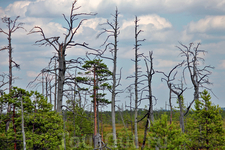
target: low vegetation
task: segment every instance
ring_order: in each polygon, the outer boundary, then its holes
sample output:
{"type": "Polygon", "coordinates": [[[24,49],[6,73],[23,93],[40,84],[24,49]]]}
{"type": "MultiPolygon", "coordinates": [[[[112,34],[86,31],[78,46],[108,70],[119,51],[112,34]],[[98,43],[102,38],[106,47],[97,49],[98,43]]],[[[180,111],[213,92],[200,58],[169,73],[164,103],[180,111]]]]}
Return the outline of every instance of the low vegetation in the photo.
{"type": "MultiPolygon", "coordinates": [[[[80,149],[93,149],[93,113],[86,111],[79,107],[78,103],[73,106],[69,100],[67,103],[68,110],[64,110],[61,116],[56,111],[52,111],[52,105],[48,103],[46,98],[37,92],[29,92],[15,87],[9,94],[5,94],[0,98],[1,108],[2,108],[0,130],[0,149],[5,149],[9,150],[14,148],[18,149],[22,149],[23,145],[21,125],[21,112],[23,111],[24,115],[24,123],[27,147],[27,149],[66,149],[80,149]],[[13,109],[10,113],[3,113],[7,111],[6,102],[10,102],[13,109]],[[9,120],[9,128],[6,132],[6,125],[9,120]],[[20,101],[23,100],[23,110],[21,108],[20,101]]],[[[197,100],[195,103],[195,108],[191,110],[189,114],[185,119],[185,133],[181,132],[179,121],[179,110],[173,110],[173,121],[170,125],[169,111],[163,110],[154,111],[154,117],[155,121],[148,126],[148,131],[145,149],[186,149],[225,149],[224,119],[225,113],[219,106],[212,106],[210,94],[205,90],[201,95],[201,100],[197,100]]],[[[100,118],[99,132],[103,138],[104,143],[111,149],[136,149],[134,141],[134,133],[132,125],[134,126],[129,119],[130,115],[134,116],[134,112],[126,110],[122,112],[125,124],[122,123],[120,112],[116,112],[117,145],[115,146],[113,141],[110,112],[99,112],[100,118]]],[[[146,119],[138,123],[138,128],[139,150],[142,144],[146,119]]],[[[138,111],[138,116],[142,116],[148,111],[143,109],[138,111]]]]}

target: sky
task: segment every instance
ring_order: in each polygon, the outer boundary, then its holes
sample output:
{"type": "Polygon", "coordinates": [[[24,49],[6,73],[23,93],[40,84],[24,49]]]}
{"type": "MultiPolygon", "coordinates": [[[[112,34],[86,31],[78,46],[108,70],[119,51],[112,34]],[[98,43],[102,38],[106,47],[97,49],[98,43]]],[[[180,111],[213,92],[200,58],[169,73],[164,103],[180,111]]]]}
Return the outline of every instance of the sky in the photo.
{"type": "MultiPolygon", "coordinates": [[[[96,37],[101,32],[103,27],[107,28],[109,27],[100,25],[108,20],[112,23],[113,19],[113,15],[117,7],[120,14],[118,19],[119,23],[120,31],[118,47],[118,71],[122,68],[121,86],[118,88],[123,89],[130,84],[134,83],[134,79],[126,79],[126,77],[134,74],[134,62],[130,59],[134,59],[134,20],[136,15],[139,20],[139,30],[142,30],[139,37],[141,39],[146,39],[142,44],[139,51],[147,56],[150,50],[153,52],[153,62],[155,70],[167,73],[176,65],[181,62],[184,58],[179,55],[181,51],[175,46],[181,46],[178,42],[188,45],[193,42],[195,47],[198,43],[202,43],[199,48],[208,52],[204,55],[200,55],[206,60],[203,65],[210,65],[214,67],[209,79],[214,84],[206,86],[212,89],[215,95],[211,94],[212,98],[212,103],[221,107],[225,107],[224,95],[225,89],[225,49],[225,0],[154,0],[77,0],[76,7],[82,6],[75,13],[87,12],[85,13],[93,12],[98,14],[94,16],[83,17],[87,19],[82,25],[74,38],[75,42],[88,43],[90,47],[98,49],[103,49],[102,45],[106,36],[96,37]]],[[[40,40],[41,36],[38,34],[27,35],[34,26],[38,26],[43,29],[47,37],[56,36],[60,36],[60,40],[63,42],[66,24],[62,14],[68,17],[71,9],[72,0],[0,0],[0,17],[10,17],[14,20],[18,15],[20,17],[17,22],[22,22],[26,31],[19,29],[12,36],[13,56],[13,60],[20,64],[21,70],[14,68],[13,73],[14,77],[20,77],[12,85],[31,90],[36,90],[41,91],[40,87],[36,89],[27,88],[28,82],[33,81],[43,68],[47,67],[49,60],[55,53],[54,48],[34,45],[35,41],[40,40]]],[[[162,74],[154,74],[152,83],[153,89],[153,95],[158,99],[154,103],[154,109],[165,108],[165,104],[168,104],[168,98],[169,92],[166,83],[161,81],[162,74]]],[[[89,50],[80,47],[68,49],[66,59],[73,59],[79,57],[85,57],[85,53],[89,50]]],[[[0,74],[4,73],[8,73],[8,51],[0,51],[0,74]]],[[[188,76],[188,72],[184,72],[187,77],[185,86],[189,89],[184,92],[185,105],[191,102],[193,98],[193,89],[188,76]]],[[[129,104],[128,93],[123,93],[118,95],[116,104],[123,104],[129,104]]],[[[4,47],[7,43],[7,37],[0,33],[0,48],[4,47]]],[[[146,70],[143,60],[138,64],[144,74],[146,70]]],[[[6,31],[6,25],[0,21],[0,28],[6,31]]],[[[144,108],[149,102],[143,101],[139,108],[144,108]]],[[[109,61],[104,61],[112,70],[113,63],[109,61]]],[[[176,98],[173,98],[172,103],[176,105],[176,98]]],[[[78,24],[81,16],[74,24],[78,24]]],[[[111,106],[106,109],[110,110],[111,106]]]]}

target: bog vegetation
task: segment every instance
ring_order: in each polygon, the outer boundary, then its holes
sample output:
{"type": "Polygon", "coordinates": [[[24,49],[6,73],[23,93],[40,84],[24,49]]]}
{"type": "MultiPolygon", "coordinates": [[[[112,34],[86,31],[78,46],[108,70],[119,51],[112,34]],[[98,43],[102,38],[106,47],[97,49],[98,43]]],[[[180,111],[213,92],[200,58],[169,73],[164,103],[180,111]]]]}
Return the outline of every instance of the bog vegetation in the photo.
{"type": "Polygon", "coordinates": [[[212,149],[225,149],[225,135],[224,126],[225,111],[218,106],[212,105],[210,93],[213,94],[211,89],[207,85],[211,84],[209,80],[210,75],[213,68],[209,65],[204,66],[204,60],[201,56],[207,51],[199,49],[200,43],[197,44],[191,43],[187,46],[181,43],[177,46],[179,57],[183,58],[183,61],[174,66],[168,73],[154,69],[153,58],[153,52],[150,51],[147,55],[140,53],[141,43],[146,40],[138,38],[142,31],[139,28],[138,21],[138,17],[135,17],[134,25],[135,35],[134,57],[135,73],[126,77],[134,80],[128,87],[122,88],[121,71],[117,66],[118,39],[120,31],[118,20],[119,11],[116,9],[112,22],[107,20],[97,38],[105,35],[106,37],[101,46],[102,50],[90,47],[86,42],[80,43],[76,43],[75,36],[80,27],[86,19],[82,19],[83,16],[92,16],[96,13],[75,13],[78,8],[75,0],[72,4],[69,16],[63,15],[66,23],[67,23],[66,32],[61,42],[59,37],[47,37],[42,27],[35,26],[27,35],[40,33],[40,40],[34,41],[37,45],[44,46],[49,46],[56,51],[56,55],[51,58],[49,63],[34,80],[29,83],[28,88],[36,87],[41,84],[42,88],[41,94],[37,91],[29,91],[13,86],[13,81],[17,79],[13,75],[13,67],[21,67],[12,58],[12,50],[11,35],[18,30],[23,29],[23,23],[18,23],[19,16],[14,20],[9,17],[2,18],[2,22],[6,24],[7,30],[0,29],[0,34],[5,34],[8,41],[8,45],[0,49],[0,51],[8,50],[9,54],[9,73],[0,73],[0,149],[10,150],[15,149],[51,150],[60,149],[78,150],[89,149],[140,149],[144,150],[153,149],[168,149],[172,150],[179,149],[207,150],[212,149]],[[153,109],[153,102],[157,99],[152,91],[152,84],[153,76],[162,75],[161,81],[165,83],[169,90],[168,98],[169,106],[168,110],[163,109],[159,110],[153,109]],[[66,49],[75,47],[81,47],[88,50],[87,56],[66,60],[66,49]],[[118,95],[126,92],[131,103],[122,106],[117,104],[116,101],[118,95]],[[193,95],[191,103],[187,106],[184,105],[185,101],[184,93],[189,90],[192,85],[193,95]],[[111,105],[111,111],[102,111],[102,108],[108,105],[111,105]],[[145,100],[146,105],[145,108],[139,109],[139,104],[145,100]],[[113,64],[112,70],[103,62],[109,62],[113,64]],[[171,99],[175,97],[177,101],[176,105],[172,104],[171,99]],[[107,100],[106,95],[112,97],[107,100]],[[186,80],[190,80],[189,84],[188,86],[186,80]]]}

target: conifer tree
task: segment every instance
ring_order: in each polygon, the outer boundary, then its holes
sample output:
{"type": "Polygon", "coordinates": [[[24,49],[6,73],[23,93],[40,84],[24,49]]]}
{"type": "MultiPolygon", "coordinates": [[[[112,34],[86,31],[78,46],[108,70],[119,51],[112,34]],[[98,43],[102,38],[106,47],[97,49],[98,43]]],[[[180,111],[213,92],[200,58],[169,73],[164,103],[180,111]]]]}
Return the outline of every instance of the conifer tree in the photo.
{"type": "Polygon", "coordinates": [[[212,106],[211,100],[210,102],[211,97],[207,90],[204,90],[201,94],[201,96],[202,100],[196,100],[195,103],[195,110],[193,110],[193,112],[191,120],[187,125],[188,132],[187,130],[188,137],[187,146],[191,149],[208,149],[206,150],[213,149],[224,149],[225,147],[225,141],[224,130],[222,126],[223,125],[223,121],[221,116],[220,113],[221,108],[217,105],[218,106],[212,106]]]}
{"type": "Polygon", "coordinates": [[[185,133],[181,132],[181,130],[178,125],[174,124],[173,122],[170,124],[168,124],[168,119],[167,121],[168,116],[165,114],[163,114],[159,120],[154,121],[154,123],[151,123],[152,125],[150,129],[151,132],[149,134],[148,141],[150,145],[150,146],[153,150],[154,148],[174,150],[175,149],[181,149],[182,146],[186,139],[185,137],[185,133]]]}
{"type": "MultiPolygon", "coordinates": [[[[94,136],[96,136],[99,131],[99,119],[98,108],[99,104],[109,104],[110,102],[106,99],[104,98],[105,94],[106,93],[98,93],[99,90],[102,89],[106,88],[111,89],[111,86],[106,82],[108,79],[108,77],[112,75],[112,74],[111,70],[110,72],[106,64],[102,63],[102,60],[100,59],[93,59],[95,60],[91,60],[85,61],[85,63],[82,67],[86,70],[85,74],[88,76],[79,76],[75,78],[76,82],[84,83],[84,84],[88,85],[93,86],[93,95],[90,97],[93,97],[94,107],[94,136]],[[91,74],[92,76],[93,74],[94,78],[90,77],[91,74]],[[98,132],[97,130],[98,127],[98,132]]],[[[94,145],[95,149],[97,146],[95,143],[94,145]]]]}
{"type": "MultiPolygon", "coordinates": [[[[5,106],[9,103],[13,106],[13,117],[12,119],[11,114],[7,113],[6,115],[1,116],[3,121],[0,125],[0,141],[0,149],[23,149],[23,138],[22,131],[26,134],[26,148],[29,149],[59,149],[59,145],[61,144],[61,140],[62,138],[61,133],[63,132],[62,127],[62,119],[60,115],[54,111],[52,111],[52,104],[48,103],[44,96],[37,92],[31,91],[30,92],[20,88],[13,87],[9,94],[5,94],[0,97],[0,105],[5,106]],[[24,132],[21,126],[22,122],[22,116],[21,99],[23,103],[24,126],[24,132]],[[7,122],[8,120],[12,120],[9,130],[5,131],[6,124],[3,122],[7,122]]],[[[7,107],[5,107],[4,107],[3,111],[6,111],[7,107]]]]}

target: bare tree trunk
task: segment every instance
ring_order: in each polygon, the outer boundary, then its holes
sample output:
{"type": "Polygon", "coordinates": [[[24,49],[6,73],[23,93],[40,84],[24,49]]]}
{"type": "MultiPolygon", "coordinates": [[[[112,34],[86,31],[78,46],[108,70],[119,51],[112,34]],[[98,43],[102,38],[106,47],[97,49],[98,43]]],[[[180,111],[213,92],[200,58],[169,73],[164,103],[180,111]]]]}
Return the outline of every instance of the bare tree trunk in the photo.
{"type": "Polygon", "coordinates": [[[121,108],[118,106],[119,113],[123,124],[125,129],[126,127],[126,126],[124,122],[123,115],[122,116],[123,109],[121,112],[121,108]]]}
{"type": "Polygon", "coordinates": [[[178,96],[178,100],[180,109],[180,127],[183,133],[184,133],[184,116],[183,111],[182,100],[181,96],[178,96]]]}
{"type": "Polygon", "coordinates": [[[117,61],[117,50],[118,52],[117,46],[118,27],[118,10],[116,9],[115,19],[114,38],[114,50],[113,67],[113,72],[112,79],[113,77],[112,93],[112,101],[111,105],[112,117],[112,121],[113,135],[114,145],[116,146],[117,144],[116,131],[115,114],[115,105],[116,89],[116,82],[117,84],[116,77],[117,61]]]}
{"type": "Polygon", "coordinates": [[[54,67],[55,73],[55,87],[54,100],[54,111],[56,111],[57,105],[57,78],[58,80],[57,75],[56,64],[56,60],[55,58],[55,63],[54,67]]]}
{"type": "MultiPolygon", "coordinates": [[[[130,117],[131,121],[130,119],[131,123],[131,128],[132,132],[134,132],[133,125],[133,120],[132,122],[133,119],[132,114],[132,110],[131,101],[130,104],[130,117]]],[[[131,100],[131,99],[130,98],[130,100],[131,100]]]]}
{"type": "Polygon", "coordinates": [[[45,80],[46,84],[45,82],[45,88],[46,92],[45,95],[46,93],[46,98],[48,98],[48,75],[46,74],[45,80]]]}
{"type": "Polygon", "coordinates": [[[65,48],[62,43],[61,45],[60,43],[58,55],[59,60],[58,58],[59,66],[59,70],[58,85],[57,103],[57,112],[62,112],[62,105],[63,95],[63,91],[65,76],[66,67],[65,58],[65,48]]]}
{"type": "MultiPolygon", "coordinates": [[[[114,144],[117,145],[116,132],[115,117],[115,91],[116,77],[115,78],[116,74],[116,64],[114,59],[114,63],[113,76],[113,85],[112,89],[113,87],[112,92],[112,101],[111,105],[112,117],[112,122],[113,136],[114,144]]],[[[116,59],[115,56],[114,58],[116,59]]]]}
{"type": "MultiPolygon", "coordinates": [[[[75,113],[73,113],[73,120],[74,130],[74,138],[76,136],[76,132],[75,131],[76,131],[75,120],[75,113]]],[[[75,111],[75,99],[73,102],[73,111],[75,111]]]]}
{"type": "MultiPolygon", "coordinates": [[[[9,85],[9,93],[11,92],[12,88],[12,67],[13,69],[12,63],[16,64],[15,65],[15,67],[19,68],[19,66],[16,62],[12,60],[12,50],[11,39],[12,41],[11,37],[12,33],[13,33],[18,29],[25,29],[22,27],[23,23],[20,23],[16,25],[17,20],[19,17],[18,15],[15,20],[11,20],[10,17],[5,17],[1,18],[2,22],[7,24],[5,25],[8,27],[8,31],[6,32],[1,29],[3,28],[0,28],[0,33],[5,33],[3,34],[7,35],[8,42],[8,46],[3,47],[5,48],[0,49],[0,51],[5,50],[9,49],[8,50],[9,54],[9,83],[8,81],[9,85]]],[[[7,113],[11,112],[11,105],[12,104],[8,103],[7,113]]],[[[6,132],[9,128],[9,121],[7,121],[6,126],[6,132]]]]}
{"type": "Polygon", "coordinates": [[[137,27],[138,27],[137,23],[138,21],[136,16],[135,21],[135,118],[134,122],[135,126],[135,144],[137,149],[139,148],[138,139],[138,130],[137,132],[138,124],[137,119],[138,103],[138,84],[137,86],[138,82],[138,51],[137,53],[138,49],[138,39],[137,41],[138,34],[137,27]]]}
{"type": "MultiPolygon", "coordinates": [[[[9,30],[9,34],[8,37],[9,45],[8,43],[9,47],[8,50],[9,48],[9,92],[11,92],[12,88],[12,54],[11,39],[11,31],[9,30]]],[[[7,113],[11,112],[11,105],[9,102],[8,105],[7,113]]],[[[10,121],[7,121],[6,126],[6,131],[8,131],[9,127],[9,125],[10,121]]],[[[9,24],[8,23],[9,27],[10,30],[10,23],[9,24]]]]}
{"type": "Polygon", "coordinates": [[[15,116],[15,105],[13,105],[13,114],[12,118],[13,122],[13,128],[15,133],[14,137],[15,137],[14,149],[16,150],[17,149],[16,136],[16,132],[15,119],[14,120],[15,116]]]}
{"type": "Polygon", "coordinates": [[[169,99],[170,113],[170,125],[172,122],[172,107],[171,96],[172,92],[170,88],[169,91],[169,99]]]}
{"type": "Polygon", "coordinates": [[[23,100],[21,97],[21,106],[22,120],[22,125],[21,123],[22,128],[23,142],[23,150],[26,150],[26,140],[25,136],[24,123],[24,115],[23,104],[23,100]]]}
{"type": "MultiPolygon", "coordinates": [[[[8,40],[9,42],[9,92],[11,92],[12,86],[12,53],[11,38],[11,32],[9,32],[8,40]]],[[[9,23],[9,27],[10,29],[10,25],[9,23]]]]}
{"type": "MultiPolygon", "coordinates": [[[[78,13],[76,14],[73,12],[81,7],[77,7],[76,9],[75,5],[77,2],[77,0],[73,0],[75,1],[72,4],[72,5],[69,18],[67,18],[63,13],[63,16],[68,25],[67,29],[67,33],[64,34],[65,36],[63,43],[59,42],[59,36],[57,37],[51,37],[47,38],[44,33],[43,29],[41,27],[37,26],[30,30],[29,34],[37,33],[41,33],[42,39],[35,42],[39,45],[49,45],[53,47],[56,51],[58,56],[58,73],[58,77],[57,106],[57,112],[62,113],[63,94],[63,90],[65,82],[65,73],[67,68],[66,67],[65,52],[68,47],[82,46],[83,47],[88,49],[92,49],[87,46],[88,44],[84,42],[82,44],[80,43],[75,43],[73,39],[78,30],[86,19],[81,19],[79,23],[78,23],[76,27],[74,25],[74,21],[78,19],[77,17],[82,16],[96,15],[93,13],[78,13]]],[[[48,72],[50,71],[45,71],[48,72]]]]}
{"type": "Polygon", "coordinates": [[[138,141],[138,134],[137,127],[138,123],[137,120],[138,122],[137,117],[138,110],[137,107],[138,107],[137,104],[137,100],[135,100],[135,118],[134,122],[135,128],[134,126],[135,130],[135,143],[137,150],[139,148],[138,141]]]}
{"type": "Polygon", "coordinates": [[[198,43],[196,47],[193,47],[194,43],[190,43],[189,46],[185,46],[185,45],[181,43],[179,44],[183,47],[178,47],[177,45],[177,48],[179,48],[181,52],[181,56],[184,56],[186,60],[186,66],[184,70],[187,69],[189,73],[191,81],[194,87],[194,98],[187,108],[186,113],[185,111],[184,116],[188,113],[191,106],[194,102],[194,101],[199,99],[199,87],[206,87],[203,85],[207,84],[211,84],[208,79],[211,72],[209,69],[214,69],[214,67],[210,66],[203,66],[203,68],[199,68],[199,63],[201,60],[204,64],[205,59],[198,55],[201,54],[199,53],[205,54],[206,51],[201,49],[201,50],[198,49],[200,45],[200,43],[198,43]]]}
{"type": "Polygon", "coordinates": [[[143,150],[145,146],[147,134],[147,130],[150,123],[150,116],[151,106],[149,106],[148,114],[147,117],[147,121],[145,125],[145,128],[143,141],[141,149],[143,150]]]}
{"type": "Polygon", "coordinates": [[[51,105],[52,103],[52,92],[51,79],[49,82],[49,101],[51,105]]]}
{"type": "Polygon", "coordinates": [[[96,96],[96,76],[95,78],[96,74],[95,71],[95,67],[94,65],[94,148],[97,148],[97,141],[95,141],[96,140],[97,140],[95,137],[97,134],[97,111],[96,107],[97,103],[96,96]]]}
{"type": "MultiPolygon", "coordinates": [[[[130,108],[129,106],[130,110],[130,116],[131,130],[133,134],[134,132],[133,126],[133,122],[132,119],[133,121],[132,112],[132,99],[133,95],[132,91],[132,87],[130,87],[129,86],[128,91],[130,95],[129,94],[130,102],[130,108]]],[[[125,105],[125,107],[126,107],[126,106],[125,105]]]]}
{"type": "Polygon", "coordinates": [[[113,23],[110,23],[108,20],[106,24],[109,25],[112,30],[108,30],[104,28],[102,32],[97,36],[97,38],[104,33],[110,33],[110,35],[108,35],[102,46],[106,44],[105,50],[104,51],[100,51],[96,50],[97,52],[97,54],[91,53],[88,54],[93,54],[109,60],[113,61],[112,81],[113,82],[112,85],[111,94],[112,92],[111,99],[111,109],[112,119],[113,139],[115,147],[117,146],[116,132],[115,117],[115,100],[117,92],[116,91],[116,87],[119,86],[120,79],[119,77],[118,83],[116,76],[117,76],[116,72],[117,68],[117,62],[118,40],[119,31],[118,22],[118,16],[119,14],[117,9],[116,7],[116,11],[115,15],[111,15],[114,17],[113,23]],[[106,57],[101,55],[105,54],[103,53],[109,48],[111,53],[113,56],[111,57],[106,57]],[[105,44],[108,43],[107,42],[110,37],[114,37],[114,42],[109,42],[111,43],[105,44]],[[112,48],[110,48],[108,47],[111,45],[114,47],[112,48]]]}
{"type": "Polygon", "coordinates": [[[153,61],[152,54],[154,53],[150,52],[149,53],[149,61],[150,65],[148,68],[147,59],[145,59],[145,62],[147,70],[148,85],[149,99],[149,108],[147,116],[147,119],[145,127],[144,136],[142,145],[141,149],[143,150],[145,146],[147,134],[147,130],[149,125],[150,125],[150,121],[152,124],[154,121],[153,107],[153,103],[152,100],[153,102],[152,98],[153,100],[152,91],[152,87],[151,85],[152,81],[152,77],[155,72],[153,68],[153,61]]]}
{"type": "Polygon", "coordinates": [[[44,74],[43,76],[44,73],[42,71],[42,95],[44,95],[44,74]]]}

